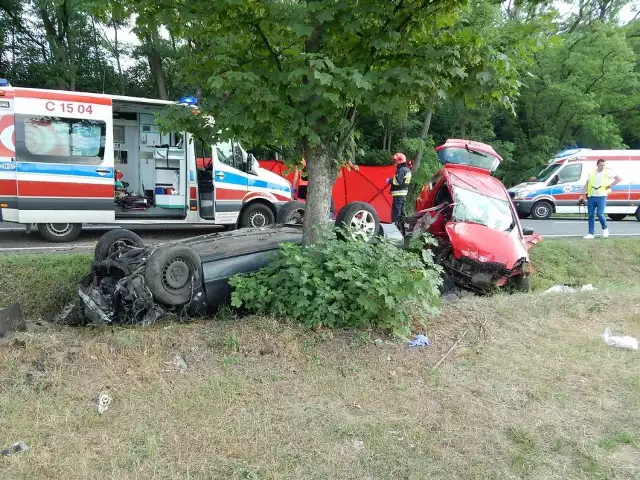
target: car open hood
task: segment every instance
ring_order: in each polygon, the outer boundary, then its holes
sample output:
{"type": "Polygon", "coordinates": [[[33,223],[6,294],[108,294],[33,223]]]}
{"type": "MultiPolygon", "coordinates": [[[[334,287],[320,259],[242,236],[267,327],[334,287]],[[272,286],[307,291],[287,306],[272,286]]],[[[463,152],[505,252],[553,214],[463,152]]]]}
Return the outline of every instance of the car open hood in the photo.
{"type": "Polygon", "coordinates": [[[516,229],[510,232],[500,231],[478,224],[463,222],[448,222],[445,228],[451,243],[454,257],[459,260],[464,257],[483,263],[490,262],[502,264],[508,269],[513,269],[517,261],[523,257],[528,258],[528,253],[516,229]]]}

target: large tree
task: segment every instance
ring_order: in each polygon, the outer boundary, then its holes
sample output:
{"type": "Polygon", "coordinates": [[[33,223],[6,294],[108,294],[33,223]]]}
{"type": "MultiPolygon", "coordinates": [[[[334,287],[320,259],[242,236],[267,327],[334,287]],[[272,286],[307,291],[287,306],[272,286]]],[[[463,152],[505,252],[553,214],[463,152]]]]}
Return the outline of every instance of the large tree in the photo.
{"type": "MultiPolygon", "coordinates": [[[[215,117],[219,135],[240,137],[254,144],[283,144],[306,159],[310,182],[305,219],[304,240],[307,244],[315,239],[313,226],[326,221],[333,182],[360,115],[366,114],[381,117],[392,114],[409,103],[423,104],[445,86],[472,75],[470,82],[492,81],[494,96],[505,100],[517,86],[511,63],[511,45],[491,49],[475,49],[489,54],[485,62],[474,62],[470,70],[461,59],[460,51],[468,44],[474,43],[472,28],[456,29],[457,23],[467,3],[459,0],[405,0],[293,1],[183,0],[164,4],[160,20],[185,40],[191,51],[181,59],[188,84],[201,86],[201,112],[215,117]],[[488,70],[475,71],[479,64],[488,70]]],[[[195,123],[198,117],[176,110],[170,120],[195,123]]]]}

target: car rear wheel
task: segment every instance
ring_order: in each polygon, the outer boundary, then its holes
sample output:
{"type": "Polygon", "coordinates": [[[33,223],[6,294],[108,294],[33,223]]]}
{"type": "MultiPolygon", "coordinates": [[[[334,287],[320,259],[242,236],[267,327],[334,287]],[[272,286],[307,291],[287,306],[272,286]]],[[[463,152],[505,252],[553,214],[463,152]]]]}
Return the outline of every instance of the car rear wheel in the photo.
{"type": "Polygon", "coordinates": [[[191,248],[185,245],[171,245],[160,247],[152,252],[148,259],[144,276],[146,284],[156,300],[167,305],[183,305],[190,302],[193,294],[199,287],[201,283],[200,273],[201,263],[199,255],[191,248]]]}
{"type": "Polygon", "coordinates": [[[552,216],[553,212],[553,208],[551,204],[547,201],[542,200],[535,203],[532,208],[531,212],[531,216],[535,219],[540,220],[544,220],[548,219],[552,216]]]}
{"type": "Polygon", "coordinates": [[[96,261],[101,261],[107,258],[123,246],[143,248],[145,247],[143,240],[135,233],[129,230],[121,228],[117,228],[106,232],[97,242],[94,253],[96,261]]]}
{"type": "Polygon", "coordinates": [[[302,224],[304,218],[305,206],[305,202],[295,201],[290,201],[283,205],[278,212],[277,219],[277,224],[288,224],[286,223],[302,224]]]}
{"type": "Polygon", "coordinates": [[[51,242],[61,243],[73,241],[79,236],[83,225],[79,223],[38,223],[37,226],[39,232],[42,237],[51,242]]]}
{"type": "Polygon", "coordinates": [[[608,216],[611,220],[616,221],[621,221],[625,219],[627,215],[625,214],[615,214],[611,213],[613,214],[608,214],[608,216]]]}
{"type": "Polygon", "coordinates": [[[335,221],[335,226],[339,228],[345,228],[350,232],[351,238],[369,241],[380,231],[380,221],[377,212],[370,204],[363,202],[352,202],[345,205],[338,214],[335,221]]]}
{"type": "Polygon", "coordinates": [[[261,228],[273,224],[275,221],[275,217],[273,212],[269,206],[261,203],[255,203],[247,207],[242,214],[240,224],[242,228],[261,228]]]}

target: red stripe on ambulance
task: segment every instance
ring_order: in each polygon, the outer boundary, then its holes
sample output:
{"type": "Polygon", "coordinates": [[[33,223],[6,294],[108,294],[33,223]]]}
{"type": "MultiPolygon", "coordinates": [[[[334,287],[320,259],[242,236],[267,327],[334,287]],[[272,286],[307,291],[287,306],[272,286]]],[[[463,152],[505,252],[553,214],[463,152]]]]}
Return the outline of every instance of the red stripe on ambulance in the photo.
{"type": "Polygon", "coordinates": [[[114,195],[114,185],[89,184],[77,183],[49,182],[29,181],[19,180],[18,185],[19,195],[29,197],[53,197],[76,198],[80,197],[87,198],[107,198],[114,195]]]}

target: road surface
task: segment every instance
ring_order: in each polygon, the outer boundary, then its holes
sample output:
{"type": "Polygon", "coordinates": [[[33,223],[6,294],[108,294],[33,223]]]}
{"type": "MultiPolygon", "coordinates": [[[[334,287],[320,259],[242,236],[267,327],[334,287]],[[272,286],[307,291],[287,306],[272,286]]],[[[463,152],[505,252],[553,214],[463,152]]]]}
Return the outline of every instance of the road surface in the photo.
{"type": "MultiPolygon", "coordinates": [[[[528,227],[533,228],[535,232],[543,235],[543,237],[551,238],[558,237],[582,237],[588,233],[587,219],[565,218],[553,218],[549,220],[535,220],[531,219],[521,220],[523,228],[528,227]]],[[[617,237],[622,236],[631,237],[640,236],[640,223],[633,216],[629,216],[628,218],[622,221],[612,221],[607,219],[611,237],[617,237]]],[[[601,229],[599,223],[596,218],[596,236],[601,235],[601,229]]]]}
{"type": "MultiPolygon", "coordinates": [[[[24,226],[0,222],[0,254],[42,253],[68,253],[92,251],[98,238],[107,230],[114,227],[91,226],[84,229],[76,241],[63,244],[56,244],[48,242],[41,238],[36,229],[27,235],[24,226]]],[[[579,238],[587,234],[587,225],[586,220],[573,218],[556,218],[549,220],[534,220],[528,219],[522,221],[523,227],[530,227],[547,238],[575,237],[579,238]]],[[[146,243],[150,245],[187,237],[220,231],[219,227],[203,228],[197,228],[181,226],[138,226],[129,226],[140,235],[146,243]]],[[[612,237],[626,236],[631,237],[640,236],[640,223],[632,217],[620,222],[609,221],[609,226],[612,237]]],[[[600,228],[597,223],[596,234],[600,234],[600,228]]]]}

